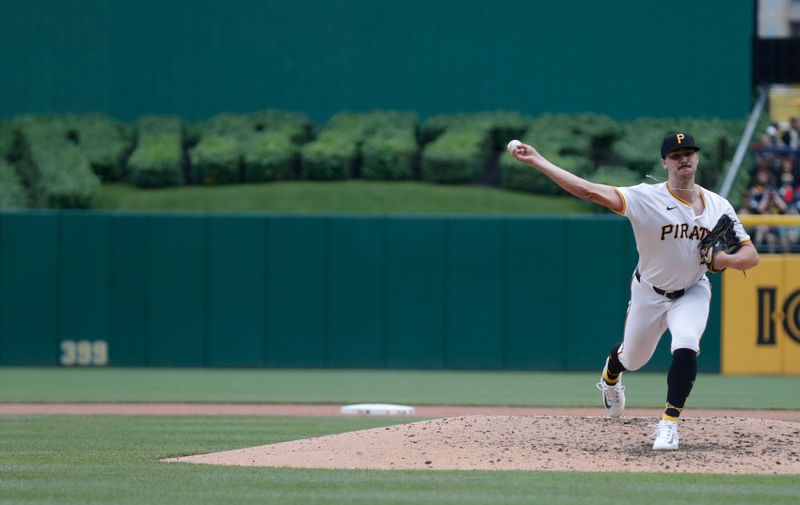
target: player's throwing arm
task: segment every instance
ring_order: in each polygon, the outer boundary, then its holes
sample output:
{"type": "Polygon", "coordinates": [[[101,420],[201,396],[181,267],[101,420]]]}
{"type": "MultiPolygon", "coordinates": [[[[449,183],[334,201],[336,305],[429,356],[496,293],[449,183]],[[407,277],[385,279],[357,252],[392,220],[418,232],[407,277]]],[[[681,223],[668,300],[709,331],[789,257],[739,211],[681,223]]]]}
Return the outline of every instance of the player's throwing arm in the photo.
{"type": "Polygon", "coordinates": [[[613,211],[617,212],[621,210],[622,200],[616,190],[610,186],[591,182],[575,175],[552,163],[541,155],[534,147],[523,143],[518,140],[512,140],[508,145],[508,150],[514,158],[533,167],[542,173],[563,189],[579,199],[595,202],[613,211]]]}

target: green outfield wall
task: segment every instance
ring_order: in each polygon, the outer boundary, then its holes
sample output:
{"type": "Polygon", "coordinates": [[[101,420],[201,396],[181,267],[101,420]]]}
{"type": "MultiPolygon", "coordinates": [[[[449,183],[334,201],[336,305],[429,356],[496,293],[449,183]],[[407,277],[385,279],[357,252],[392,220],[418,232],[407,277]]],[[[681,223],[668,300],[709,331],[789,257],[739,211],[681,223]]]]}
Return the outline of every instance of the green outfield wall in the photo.
{"type": "Polygon", "coordinates": [[[0,0],[0,118],[26,113],[104,112],[126,122],[145,114],[176,114],[191,121],[223,112],[244,112],[269,108],[305,112],[318,123],[343,110],[395,109],[415,111],[423,118],[436,114],[504,109],[526,114],[596,112],[624,121],[642,116],[743,118],[749,111],[751,101],[750,62],[753,15],[753,0],[699,0],[691,2],[557,0],[409,0],[376,2],[372,0],[168,0],[0,0]]]}
{"type": "MultiPolygon", "coordinates": [[[[616,216],[560,217],[501,217],[317,216],[206,214],[137,214],[32,211],[0,214],[0,365],[376,368],[594,370],[622,334],[636,252],[628,221],[616,216]]],[[[701,371],[720,371],[719,286],[715,280],[711,320],[702,344],[701,371]]],[[[669,363],[668,338],[664,338],[648,370],[665,369],[669,363]]]]}

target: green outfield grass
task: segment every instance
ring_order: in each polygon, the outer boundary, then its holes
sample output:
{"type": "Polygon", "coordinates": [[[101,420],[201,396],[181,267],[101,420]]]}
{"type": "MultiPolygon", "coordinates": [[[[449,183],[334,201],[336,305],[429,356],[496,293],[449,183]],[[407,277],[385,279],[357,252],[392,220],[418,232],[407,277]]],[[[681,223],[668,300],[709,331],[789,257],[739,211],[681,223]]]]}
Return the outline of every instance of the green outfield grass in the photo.
{"type": "Polygon", "coordinates": [[[377,182],[351,180],[330,182],[294,181],[262,184],[229,185],[212,187],[194,186],[158,189],[142,189],[126,184],[104,184],[96,200],[95,208],[102,210],[163,211],[201,211],[347,213],[410,213],[539,214],[566,214],[590,212],[590,205],[569,196],[549,196],[529,194],[481,186],[440,185],[420,182],[377,182]]]}
{"type": "MultiPolygon", "coordinates": [[[[398,371],[238,369],[14,368],[0,368],[0,402],[204,402],[331,403],[390,402],[418,405],[598,406],[600,396],[595,387],[599,373],[515,372],[398,371]]],[[[745,377],[702,374],[697,379],[688,407],[732,408],[800,409],[800,377],[745,377]]],[[[628,403],[629,407],[662,407],[665,401],[666,373],[625,373],[628,403]]]]}
{"type": "Polygon", "coordinates": [[[738,476],[675,474],[537,472],[509,471],[349,471],[221,467],[158,462],[159,458],[258,445],[399,423],[398,419],[376,418],[331,418],[44,416],[0,416],[0,502],[20,504],[76,504],[99,503],[111,505],[138,504],[307,504],[493,504],[604,505],[666,501],[674,505],[783,505],[796,504],[800,491],[800,476],[738,476]]]}

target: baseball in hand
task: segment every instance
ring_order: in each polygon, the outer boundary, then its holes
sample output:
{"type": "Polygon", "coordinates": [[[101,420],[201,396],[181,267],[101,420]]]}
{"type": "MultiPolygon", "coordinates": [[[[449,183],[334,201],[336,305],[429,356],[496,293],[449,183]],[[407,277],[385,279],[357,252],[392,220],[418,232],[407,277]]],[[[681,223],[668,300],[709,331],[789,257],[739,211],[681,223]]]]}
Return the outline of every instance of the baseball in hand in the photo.
{"type": "Polygon", "coordinates": [[[513,154],[517,147],[521,145],[522,143],[518,140],[514,139],[509,142],[507,146],[507,149],[509,153],[513,154]]]}

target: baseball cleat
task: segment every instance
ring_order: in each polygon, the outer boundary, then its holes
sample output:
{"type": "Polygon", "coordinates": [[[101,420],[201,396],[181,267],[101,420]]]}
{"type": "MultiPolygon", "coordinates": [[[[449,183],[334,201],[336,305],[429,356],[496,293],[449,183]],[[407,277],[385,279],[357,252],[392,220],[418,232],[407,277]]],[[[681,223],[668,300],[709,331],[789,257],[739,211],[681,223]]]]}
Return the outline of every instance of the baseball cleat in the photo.
{"type": "Polygon", "coordinates": [[[608,366],[608,358],[601,376],[601,381],[596,386],[602,393],[604,406],[609,417],[615,418],[621,416],[625,407],[625,388],[622,384],[621,376],[615,385],[608,385],[603,378],[606,374],[606,370],[608,366]]]}
{"type": "Polygon", "coordinates": [[[679,439],[677,430],[678,426],[678,422],[667,420],[661,420],[658,425],[655,425],[656,429],[653,435],[655,437],[655,441],[653,447],[654,450],[677,450],[679,447],[679,439]]]}
{"type": "Polygon", "coordinates": [[[620,383],[612,386],[607,384],[602,380],[595,386],[603,393],[603,402],[608,416],[613,418],[620,417],[624,411],[625,403],[625,387],[620,383]]]}

